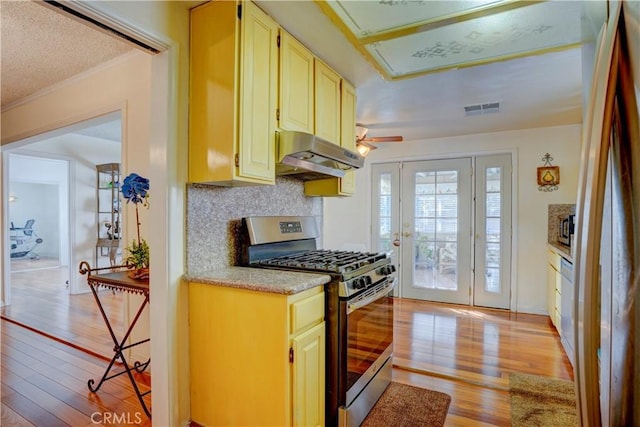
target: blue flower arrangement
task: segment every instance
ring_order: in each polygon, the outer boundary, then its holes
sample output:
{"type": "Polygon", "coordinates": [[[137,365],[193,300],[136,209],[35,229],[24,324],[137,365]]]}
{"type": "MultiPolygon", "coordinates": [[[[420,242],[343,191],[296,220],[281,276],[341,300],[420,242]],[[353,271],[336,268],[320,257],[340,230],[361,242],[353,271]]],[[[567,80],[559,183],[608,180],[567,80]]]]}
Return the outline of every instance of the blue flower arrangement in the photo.
{"type": "Polygon", "coordinates": [[[133,240],[131,246],[124,248],[129,254],[124,261],[126,265],[136,269],[130,277],[137,278],[148,278],[149,272],[149,248],[147,242],[140,236],[139,205],[149,208],[149,180],[135,173],[132,173],[125,178],[121,188],[121,192],[126,201],[135,204],[137,232],[137,240],[133,240]]]}
{"type": "Polygon", "coordinates": [[[136,204],[145,203],[148,196],[149,187],[149,180],[135,173],[132,173],[125,178],[121,191],[127,202],[132,202],[136,204]]]}

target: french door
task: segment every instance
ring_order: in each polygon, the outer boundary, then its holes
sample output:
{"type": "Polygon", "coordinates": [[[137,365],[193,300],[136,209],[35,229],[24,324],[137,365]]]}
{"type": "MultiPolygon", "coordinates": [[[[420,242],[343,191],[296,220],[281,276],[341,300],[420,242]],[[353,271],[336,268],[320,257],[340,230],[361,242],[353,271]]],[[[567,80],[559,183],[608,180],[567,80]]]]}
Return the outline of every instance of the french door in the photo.
{"type": "Polygon", "coordinates": [[[512,181],[511,154],[484,156],[475,158],[475,204],[474,271],[473,301],[474,305],[498,308],[509,308],[511,292],[512,202],[511,204],[512,181]]]}
{"type": "Polygon", "coordinates": [[[499,308],[509,308],[511,267],[511,154],[439,160],[417,161],[373,165],[373,246],[375,250],[391,252],[400,272],[400,296],[404,297],[461,304],[471,304],[499,308]]]}

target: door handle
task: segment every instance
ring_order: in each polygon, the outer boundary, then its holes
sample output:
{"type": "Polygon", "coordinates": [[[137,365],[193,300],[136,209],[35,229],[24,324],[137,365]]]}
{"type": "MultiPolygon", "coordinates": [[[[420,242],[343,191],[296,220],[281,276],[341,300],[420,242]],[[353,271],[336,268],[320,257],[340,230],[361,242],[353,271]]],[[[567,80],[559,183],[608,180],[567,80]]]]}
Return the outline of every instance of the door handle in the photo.
{"type": "Polygon", "coordinates": [[[406,231],[402,233],[402,236],[405,237],[411,237],[412,234],[409,232],[406,231]]]}
{"type": "Polygon", "coordinates": [[[399,238],[399,233],[394,233],[394,240],[392,242],[393,246],[398,247],[401,245],[401,242],[399,238]]]}

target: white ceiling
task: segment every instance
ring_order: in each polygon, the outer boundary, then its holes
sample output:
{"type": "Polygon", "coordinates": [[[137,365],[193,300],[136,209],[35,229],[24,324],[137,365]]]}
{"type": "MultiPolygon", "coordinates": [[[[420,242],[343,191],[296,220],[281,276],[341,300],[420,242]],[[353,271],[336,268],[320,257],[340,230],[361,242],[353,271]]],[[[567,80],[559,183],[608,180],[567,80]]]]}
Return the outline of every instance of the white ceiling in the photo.
{"type": "MultiPolygon", "coordinates": [[[[263,0],[255,2],[316,54],[357,87],[357,120],[370,128],[368,136],[402,135],[409,140],[581,123],[582,117],[582,98],[581,53],[579,48],[448,71],[395,81],[386,81],[313,1],[276,1],[263,0]],[[465,117],[464,105],[501,101],[500,112],[465,117]]],[[[110,36],[94,30],[76,22],[60,24],[61,14],[33,2],[2,2],[0,3],[2,18],[2,105],[6,107],[5,94],[13,102],[38,90],[34,82],[47,78],[45,85],[52,85],[125,52],[132,47],[110,36]],[[21,59],[31,49],[41,49],[46,54],[33,54],[27,62],[21,59]],[[42,28],[53,28],[53,34],[42,34],[42,28]],[[10,24],[5,23],[5,17],[16,21],[10,24]],[[19,13],[14,12],[16,7],[21,8],[19,13]],[[29,83],[25,90],[22,83],[29,83]],[[80,52],[80,57],[71,54],[80,52]]]]}

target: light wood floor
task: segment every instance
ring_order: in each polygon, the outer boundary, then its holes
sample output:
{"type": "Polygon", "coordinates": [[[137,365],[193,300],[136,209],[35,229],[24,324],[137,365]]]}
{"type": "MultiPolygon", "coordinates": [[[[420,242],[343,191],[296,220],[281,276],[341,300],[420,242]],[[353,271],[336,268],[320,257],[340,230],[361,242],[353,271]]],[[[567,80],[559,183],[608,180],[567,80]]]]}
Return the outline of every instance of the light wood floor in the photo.
{"type": "MultiPolygon", "coordinates": [[[[10,427],[107,426],[136,425],[151,426],[150,422],[142,410],[130,383],[125,374],[105,382],[97,393],[90,393],[86,382],[92,378],[98,383],[107,366],[106,361],[2,319],[1,328],[1,418],[0,425],[10,427]]],[[[144,376],[136,375],[144,392],[148,389],[148,381],[144,376]]],[[[144,400],[150,406],[150,394],[144,400]]]]}
{"type": "MultiPolygon", "coordinates": [[[[546,316],[514,314],[508,312],[396,299],[395,305],[394,381],[445,392],[452,397],[446,426],[510,426],[510,407],[508,389],[508,377],[511,372],[527,373],[562,379],[573,379],[571,366],[561,346],[559,338],[546,316]]],[[[93,425],[89,415],[96,411],[128,415],[128,420],[135,420],[143,414],[130,385],[124,376],[108,382],[96,395],[88,391],[86,381],[100,376],[107,365],[105,361],[2,320],[2,425],[21,426],[93,425]]],[[[68,323],[83,323],[85,318],[75,311],[68,323]]],[[[90,334],[84,337],[91,341],[91,332],[87,329],[83,333],[90,334]]],[[[149,424],[144,415],[141,422],[149,424]]]]}
{"type": "MultiPolygon", "coordinates": [[[[11,305],[0,308],[0,317],[42,332],[48,335],[110,359],[113,353],[114,344],[107,330],[92,293],[70,295],[66,282],[69,276],[68,267],[58,267],[56,262],[45,259],[31,260],[27,258],[11,260],[11,305]]],[[[121,337],[124,327],[123,323],[124,293],[101,290],[100,295],[105,310],[117,337],[121,337]]]]}
{"type": "Polygon", "coordinates": [[[561,345],[559,336],[550,323],[547,316],[516,314],[498,310],[479,309],[445,304],[437,304],[408,299],[395,299],[394,359],[393,380],[399,382],[448,393],[452,399],[445,426],[510,426],[509,376],[511,372],[525,373],[573,381],[573,372],[569,361],[561,345]]]}

